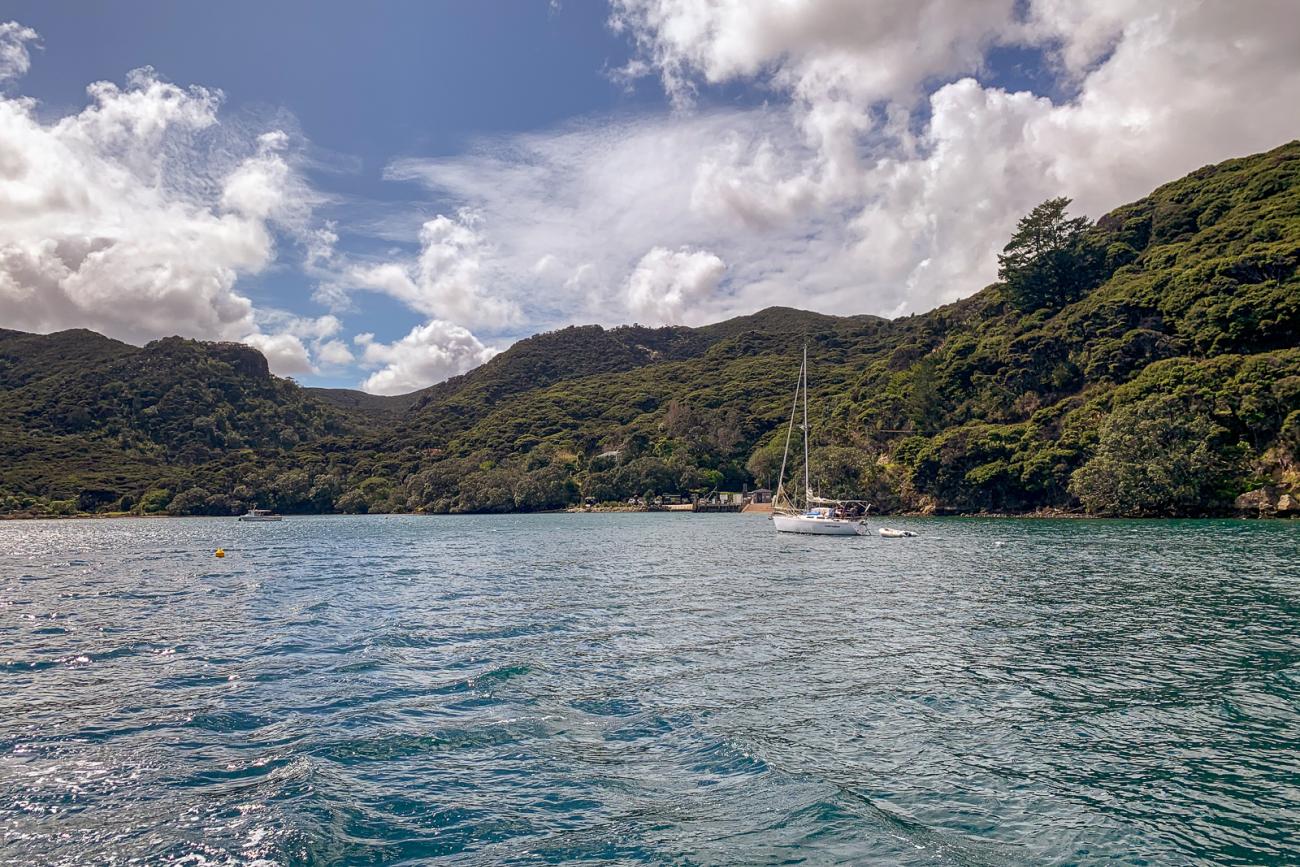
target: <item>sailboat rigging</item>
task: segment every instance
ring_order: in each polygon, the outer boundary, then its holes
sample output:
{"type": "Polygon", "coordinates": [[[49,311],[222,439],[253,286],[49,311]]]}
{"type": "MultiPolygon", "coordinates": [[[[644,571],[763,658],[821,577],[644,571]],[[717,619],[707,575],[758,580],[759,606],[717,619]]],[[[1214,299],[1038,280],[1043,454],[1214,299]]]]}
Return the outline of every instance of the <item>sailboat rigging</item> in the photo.
{"type": "Polygon", "coordinates": [[[808,367],[807,348],[805,344],[788,427],[777,490],[773,498],[773,525],[778,532],[829,535],[866,535],[868,530],[864,515],[871,505],[862,501],[822,498],[813,494],[810,481],[808,399],[808,367]],[[785,474],[795,421],[799,408],[801,391],[803,403],[802,424],[804,480],[801,503],[797,489],[792,493],[785,488],[785,474]]]}

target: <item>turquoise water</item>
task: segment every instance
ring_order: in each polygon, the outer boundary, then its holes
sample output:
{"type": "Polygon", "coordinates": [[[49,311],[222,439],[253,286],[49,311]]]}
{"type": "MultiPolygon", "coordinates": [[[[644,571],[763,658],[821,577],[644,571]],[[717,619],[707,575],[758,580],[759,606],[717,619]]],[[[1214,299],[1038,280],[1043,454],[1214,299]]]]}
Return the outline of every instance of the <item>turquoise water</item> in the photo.
{"type": "Polygon", "coordinates": [[[214,519],[0,523],[0,864],[359,864],[638,863],[1147,864],[1300,863],[1300,523],[889,520],[922,533],[915,540],[777,536],[762,516],[632,514],[469,517],[322,517],[254,525],[214,519]]]}

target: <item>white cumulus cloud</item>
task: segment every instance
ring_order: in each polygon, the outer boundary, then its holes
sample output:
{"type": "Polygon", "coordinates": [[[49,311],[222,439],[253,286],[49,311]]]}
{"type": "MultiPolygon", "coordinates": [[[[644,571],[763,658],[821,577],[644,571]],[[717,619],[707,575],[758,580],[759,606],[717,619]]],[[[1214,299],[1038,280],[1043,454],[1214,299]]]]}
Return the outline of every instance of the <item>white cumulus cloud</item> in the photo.
{"type": "Polygon", "coordinates": [[[639,262],[629,278],[627,290],[629,308],[639,321],[649,324],[680,324],[688,313],[716,290],[725,270],[725,264],[719,257],[706,251],[685,249],[674,250],[657,247],[647,253],[639,262]]]}
{"type": "MultiPolygon", "coordinates": [[[[277,261],[276,232],[303,232],[314,197],[288,159],[289,136],[275,129],[244,143],[235,129],[218,132],[221,91],[171,84],[146,67],[129,74],[125,86],[99,81],[88,86],[90,102],[82,111],[49,122],[38,118],[33,99],[0,96],[0,295],[0,321],[9,327],[42,332],[84,326],[137,344],[166,335],[245,341],[264,351],[277,373],[304,373],[313,369],[306,344],[290,330],[266,331],[267,318],[238,287],[239,278],[261,273],[277,261]]],[[[0,24],[0,71],[23,72],[28,61],[22,45],[36,36],[25,28],[0,24]]]]}
{"type": "Polygon", "coordinates": [[[420,253],[413,260],[354,265],[347,273],[347,280],[362,288],[383,292],[401,301],[420,313],[473,327],[482,326],[498,328],[515,323],[520,319],[520,308],[515,302],[489,294],[483,285],[484,273],[485,242],[476,228],[477,217],[469,212],[463,212],[455,218],[440,215],[424,223],[419,233],[420,253]]]}
{"type": "Polygon", "coordinates": [[[326,341],[321,344],[316,354],[320,362],[325,365],[339,367],[350,365],[355,361],[355,357],[345,342],[336,339],[326,341]]]}
{"type": "MultiPolygon", "coordinates": [[[[625,286],[647,250],[690,247],[713,250],[728,262],[745,263],[731,276],[735,285],[748,285],[772,265],[771,250],[787,247],[786,226],[737,226],[706,194],[697,192],[696,170],[709,156],[771,137],[797,150],[799,143],[790,141],[788,112],[778,110],[730,111],[577,122],[557,130],[484,141],[462,156],[428,160],[411,158],[396,161],[387,172],[391,179],[414,181],[473,210],[475,231],[485,242],[476,249],[484,290],[520,311],[533,330],[577,321],[624,322],[634,315],[625,286]],[[729,251],[746,250],[746,255],[722,254],[722,245],[729,251]]],[[[698,296],[699,308],[678,313],[692,320],[705,315],[725,315],[732,300],[698,296]]],[[[412,292],[401,271],[387,272],[400,291],[412,292]]]]}
{"type": "Polygon", "coordinates": [[[259,329],[244,336],[242,340],[258,349],[265,355],[272,370],[281,375],[320,373],[320,368],[316,361],[332,366],[348,365],[355,360],[347,345],[336,337],[342,329],[342,323],[336,316],[329,314],[318,317],[304,317],[273,309],[255,311],[259,329]]]}
{"type": "MultiPolygon", "coordinates": [[[[639,72],[658,72],[669,94],[687,102],[702,83],[749,81],[788,98],[791,136],[738,136],[697,156],[692,207],[735,222],[735,235],[785,225],[808,240],[803,249],[778,247],[767,257],[769,275],[734,295],[741,301],[798,291],[804,302],[834,312],[906,313],[970,293],[994,277],[995,256],[1018,217],[1044,197],[1065,194],[1094,216],[1204,163],[1272,147],[1300,134],[1300,20],[1286,0],[1239,4],[1119,0],[1086,4],[1033,0],[1023,9],[1002,0],[809,0],[796,4],[775,0],[615,0],[614,26],[631,34],[641,51],[639,72]],[[1057,71],[1066,100],[1009,91],[980,83],[990,47],[1038,48],[1057,71]]],[[[725,243],[708,242],[730,261],[740,259],[725,243]]]]}
{"type": "Polygon", "coordinates": [[[683,111],[585,119],[552,130],[487,139],[457,157],[395,160],[387,176],[423,183],[437,196],[475,213],[477,271],[493,297],[515,303],[534,327],[576,321],[705,321],[780,303],[842,314],[914,312],[973,293],[996,277],[996,255],[1021,215],[1048,196],[1071,196],[1077,210],[1094,217],[1206,163],[1271,148],[1300,134],[1300,18],[1289,0],[1228,4],[1174,0],[1156,3],[986,0],[616,0],[611,22],[640,52],[624,74],[656,76],[683,111]],[[683,249],[707,251],[728,265],[708,291],[652,292],[649,266],[683,249]],[[990,66],[999,48],[1023,52],[1054,83],[1034,93],[994,86],[990,66]],[[743,85],[769,96],[762,106],[738,109],[710,102],[710,86],[743,85]]]}
{"type": "Polygon", "coordinates": [[[391,395],[411,392],[467,371],[489,360],[497,351],[483,345],[467,328],[446,321],[434,319],[411,330],[407,335],[392,343],[376,342],[373,334],[365,333],[356,336],[355,342],[362,351],[362,365],[377,369],[361,385],[362,389],[371,393],[391,395]]]}
{"type": "Polygon", "coordinates": [[[253,333],[244,336],[243,341],[257,349],[265,356],[271,369],[281,375],[303,374],[315,372],[309,353],[301,338],[295,335],[287,333],[268,334],[253,333]]]}

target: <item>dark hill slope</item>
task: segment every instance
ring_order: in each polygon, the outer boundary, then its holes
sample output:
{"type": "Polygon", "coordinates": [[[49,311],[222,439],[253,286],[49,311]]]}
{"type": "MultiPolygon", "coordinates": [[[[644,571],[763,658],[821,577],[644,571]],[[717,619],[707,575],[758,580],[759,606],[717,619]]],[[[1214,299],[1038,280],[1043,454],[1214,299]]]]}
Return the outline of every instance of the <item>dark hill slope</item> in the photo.
{"type": "Polygon", "coordinates": [[[339,407],[371,415],[378,421],[395,422],[394,415],[407,416],[414,425],[398,425],[403,436],[412,435],[421,439],[448,435],[473,423],[499,402],[519,394],[563,380],[630,370],[667,358],[685,357],[703,350],[708,342],[686,327],[652,329],[635,326],[610,329],[594,325],[570,327],[522,339],[484,364],[466,373],[408,395],[384,397],[344,389],[311,389],[316,396],[339,407]]]}
{"type": "Polygon", "coordinates": [[[697,354],[708,345],[693,329],[674,327],[653,329],[636,326],[607,329],[597,325],[573,326],[523,339],[479,368],[422,391],[413,408],[415,416],[437,413],[450,406],[469,408],[475,403],[491,403],[559,381],[635,369],[661,360],[688,357],[697,354]]]}
{"type": "Polygon", "coordinates": [[[277,450],[351,431],[346,419],[333,408],[313,398],[292,382],[270,375],[264,356],[246,345],[167,338],[136,348],[82,329],[41,335],[0,332],[0,459],[5,466],[0,483],[10,493],[114,502],[124,495],[136,497],[157,478],[171,473],[173,467],[200,467],[241,450],[277,450]]]}
{"type": "Polygon", "coordinates": [[[556,384],[591,377],[601,378],[667,363],[702,357],[714,344],[749,332],[767,339],[827,331],[846,321],[882,321],[872,317],[855,317],[849,320],[775,306],[757,313],[698,328],[625,326],[609,329],[596,325],[573,326],[523,339],[476,369],[410,395],[375,402],[373,397],[359,392],[314,390],[320,397],[347,408],[386,414],[389,421],[395,400],[408,402],[407,418],[381,437],[382,444],[408,443],[440,447],[517,399],[556,384]]]}
{"type": "Polygon", "coordinates": [[[0,329],[0,389],[12,391],[41,380],[58,381],[69,375],[79,375],[89,367],[111,363],[135,352],[137,348],[85,329],[76,329],[44,335],[0,329]]]}
{"type": "Polygon", "coordinates": [[[372,394],[354,389],[307,387],[306,392],[312,396],[345,412],[354,413],[361,418],[384,423],[390,423],[403,416],[414,404],[418,398],[419,392],[391,396],[372,394]]]}
{"type": "Polygon", "coordinates": [[[1178,423],[1146,426],[1144,436],[1152,442],[1190,436],[1189,424],[1210,441],[1209,454],[1185,453],[1186,461],[1212,458],[1230,466],[1217,481],[1185,478],[1156,452],[1130,451],[1148,470],[1115,482],[1149,491],[1141,507],[1087,503],[1095,511],[1162,512],[1156,489],[1182,487],[1171,511],[1190,512],[1192,502],[1225,504],[1236,489],[1265,481],[1286,482],[1295,446],[1300,324],[1300,144],[1291,143],[1268,153],[1206,167],[1100,219],[1093,233],[1105,253],[1108,280],[1071,305],[1027,312],[1009,306],[997,286],[926,316],[932,326],[915,346],[898,348],[919,358],[901,370],[878,358],[839,406],[846,423],[864,434],[868,448],[904,455],[915,490],[935,502],[963,508],[1015,509],[1077,502],[1069,480],[1090,458],[1118,447],[1125,431],[1106,423],[1115,415],[1131,420],[1162,413],[1178,423]],[[904,442],[880,430],[914,429],[924,437],[904,442]]]}

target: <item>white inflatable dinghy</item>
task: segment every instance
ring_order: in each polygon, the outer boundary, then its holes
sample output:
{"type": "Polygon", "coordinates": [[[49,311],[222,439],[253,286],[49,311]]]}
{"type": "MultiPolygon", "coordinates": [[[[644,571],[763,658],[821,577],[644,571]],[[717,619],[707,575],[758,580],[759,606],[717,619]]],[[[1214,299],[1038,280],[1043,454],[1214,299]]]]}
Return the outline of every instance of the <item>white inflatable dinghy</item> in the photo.
{"type": "Polygon", "coordinates": [[[881,537],[888,538],[893,538],[916,537],[917,533],[909,530],[881,527],[878,532],[881,537]]]}

